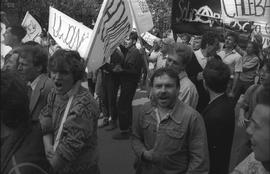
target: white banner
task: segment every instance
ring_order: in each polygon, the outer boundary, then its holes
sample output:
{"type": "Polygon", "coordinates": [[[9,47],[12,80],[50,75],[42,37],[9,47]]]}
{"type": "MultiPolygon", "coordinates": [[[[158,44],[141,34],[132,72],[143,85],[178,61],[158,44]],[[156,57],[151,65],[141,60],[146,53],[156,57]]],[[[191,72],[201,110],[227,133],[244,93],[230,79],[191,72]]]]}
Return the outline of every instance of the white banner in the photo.
{"type": "Polygon", "coordinates": [[[26,36],[22,39],[23,44],[24,43],[28,41],[34,41],[40,43],[40,34],[42,33],[42,29],[40,25],[34,17],[27,11],[27,12],[22,22],[21,26],[25,28],[27,32],[26,36]]]}
{"type": "Polygon", "coordinates": [[[223,19],[225,23],[229,23],[231,20],[235,20],[236,19],[242,21],[253,21],[264,22],[269,23],[270,19],[270,0],[251,0],[253,1],[247,0],[221,0],[222,15],[222,19],[223,19]]]}
{"type": "Polygon", "coordinates": [[[81,23],[80,23],[61,12],[52,7],[50,7],[49,14],[49,29],[48,29],[50,34],[59,46],[64,49],[75,50],[79,52],[80,56],[86,59],[88,54],[88,48],[90,41],[91,36],[92,34],[92,30],[81,23]]]}
{"type": "Polygon", "coordinates": [[[146,0],[128,0],[129,2],[130,7],[132,12],[132,16],[136,26],[138,33],[141,34],[148,31],[152,29],[154,25],[153,24],[152,16],[147,4],[146,0]]]}
{"type": "Polygon", "coordinates": [[[157,37],[148,32],[144,32],[146,33],[141,34],[141,36],[149,45],[153,46],[153,43],[156,39],[158,41],[161,39],[157,37]]]}
{"type": "Polygon", "coordinates": [[[132,19],[129,7],[126,0],[104,0],[96,22],[89,46],[88,47],[90,51],[88,56],[87,67],[89,71],[94,71],[107,62],[109,57],[119,44],[123,42],[125,38],[129,35],[132,30],[132,19]]]}

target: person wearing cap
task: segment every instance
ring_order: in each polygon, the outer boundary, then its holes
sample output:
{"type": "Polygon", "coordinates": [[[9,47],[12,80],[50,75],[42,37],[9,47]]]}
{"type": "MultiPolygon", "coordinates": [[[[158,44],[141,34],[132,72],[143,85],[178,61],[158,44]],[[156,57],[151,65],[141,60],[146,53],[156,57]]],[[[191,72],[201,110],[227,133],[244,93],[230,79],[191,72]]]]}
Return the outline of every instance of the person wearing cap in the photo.
{"type": "Polygon", "coordinates": [[[171,45],[171,46],[168,50],[167,55],[166,66],[171,68],[177,72],[180,80],[180,86],[179,97],[178,95],[179,100],[187,104],[193,108],[196,109],[196,108],[198,101],[198,97],[199,99],[198,93],[196,87],[188,77],[188,76],[185,70],[186,67],[190,61],[192,56],[192,49],[188,46],[182,43],[175,43],[171,45]]]}

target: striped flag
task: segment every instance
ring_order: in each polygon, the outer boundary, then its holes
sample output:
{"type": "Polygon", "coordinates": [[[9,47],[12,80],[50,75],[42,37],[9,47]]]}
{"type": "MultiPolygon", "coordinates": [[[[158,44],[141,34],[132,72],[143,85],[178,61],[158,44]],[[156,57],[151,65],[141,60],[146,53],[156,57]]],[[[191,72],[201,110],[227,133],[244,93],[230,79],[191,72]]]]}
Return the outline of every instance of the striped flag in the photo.
{"type": "Polygon", "coordinates": [[[105,63],[108,62],[108,59],[117,46],[124,41],[125,38],[129,35],[132,30],[132,19],[131,14],[127,0],[104,0],[94,28],[93,33],[91,37],[89,47],[88,46],[89,52],[87,60],[87,67],[89,71],[94,71],[96,70],[105,63]]]}

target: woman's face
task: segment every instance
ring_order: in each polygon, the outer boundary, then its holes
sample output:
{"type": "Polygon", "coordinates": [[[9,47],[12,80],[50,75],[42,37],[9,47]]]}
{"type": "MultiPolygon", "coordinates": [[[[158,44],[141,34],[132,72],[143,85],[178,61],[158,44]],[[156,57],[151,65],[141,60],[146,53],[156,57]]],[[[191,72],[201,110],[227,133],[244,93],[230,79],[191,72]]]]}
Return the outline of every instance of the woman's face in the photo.
{"type": "Polygon", "coordinates": [[[54,83],[57,94],[62,95],[66,94],[67,92],[71,90],[71,89],[75,83],[73,75],[71,72],[51,72],[51,77],[54,83]]]}
{"type": "Polygon", "coordinates": [[[246,49],[247,54],[250,55],[254,53],[254,48],[252,43],[248,43],[246,49]]]}

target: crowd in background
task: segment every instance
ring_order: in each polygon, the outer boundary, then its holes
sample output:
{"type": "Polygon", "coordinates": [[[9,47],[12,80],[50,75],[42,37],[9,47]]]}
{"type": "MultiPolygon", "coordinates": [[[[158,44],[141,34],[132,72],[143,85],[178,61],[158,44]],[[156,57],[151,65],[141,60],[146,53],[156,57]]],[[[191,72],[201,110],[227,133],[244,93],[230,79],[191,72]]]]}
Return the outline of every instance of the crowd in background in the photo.
{"type": "Polygon", "coordinates": [[[152,49],[145,51],[144,45],[138,46],[139,37],[134,30],[115,50],[110,57],[110,62],[105,64],[95,72],[85,71],[85,60],[79,56],[79,52],[61,49],[45,31],[41,38],[41,44],[33,41],[22,43],[23,38],[27,32],[20,26],[7,26],[3,35],[3,44],[11,48],[1,55],[1,173],[55,173],[63,174],[72,173],[99,173],[97,145],[97,129],[105,127],[108,131],[119,129],[117,133],[111,136],[115,140],[131,139],[132,148],[136,157],[134,168],[137,173],[157,174],[162,173],[207,173],[214,174],[241,173],[245,174],[252,171],[259,174],[269,173],[270,167],[270,47],[262,49],[262,37],[258,35],[247,42],[245,48],[240,48],[237,33],[221,33],[208,32],[200,36],[193,36],[186,33],[174,36],[169,32],[159,34],[155,28],[150,32],[159,38],[153,42],[152,49]],[[147,89],[149,102],[145,103],[137,114],[132,115],[132,101],[137,89],[147,89]],[[81,82],[88,82],[88,89],[82,87],[81,82]],[[102,118],[102,124],[98,126],[97,120],[102,118]]]}

